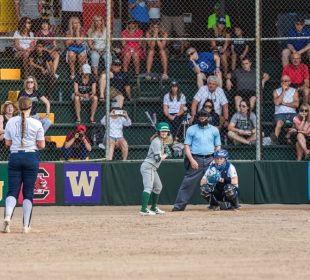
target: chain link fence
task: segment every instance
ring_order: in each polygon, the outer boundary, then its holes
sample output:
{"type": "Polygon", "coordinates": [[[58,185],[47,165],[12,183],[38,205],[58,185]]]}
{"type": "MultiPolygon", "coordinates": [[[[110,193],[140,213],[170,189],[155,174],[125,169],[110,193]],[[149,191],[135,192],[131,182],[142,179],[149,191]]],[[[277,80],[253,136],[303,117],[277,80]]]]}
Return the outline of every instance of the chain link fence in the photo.
{"type": "Polygon", "coordinates": [[[291,160],[308,158],[309,152],[307,146],[309,121],[307,116],[309,99],[309,79],[307,75],[310,61],[310,2],[305,0],[294,3],[262,0],[208,1],[208,6],[200,1],[132,0],[125,1],[85,0],[78,1],[22,0],[16,1],[0,1],[0,52],[1,113],[0,122],[1,160],[7,160],[8,152],[4,145],[3,132],[8,118],[14,114],[18,96],[29,95],[35,103],[32,114],[39,115],[46,130],[47,147],[41,154],[42,160],[94,159],[142,159],[146,156],[151,137],[155,132],[154,124],[165,120],[170,124],[172,141],[171,150],[172,158],[182,158],[182,148],[187,128],[196,122],[194,115],[198,110],[203,109],[211,113],[210,122],[219,128],[223,147],[229,150],[231,159],[238,160],[291,160]]]}

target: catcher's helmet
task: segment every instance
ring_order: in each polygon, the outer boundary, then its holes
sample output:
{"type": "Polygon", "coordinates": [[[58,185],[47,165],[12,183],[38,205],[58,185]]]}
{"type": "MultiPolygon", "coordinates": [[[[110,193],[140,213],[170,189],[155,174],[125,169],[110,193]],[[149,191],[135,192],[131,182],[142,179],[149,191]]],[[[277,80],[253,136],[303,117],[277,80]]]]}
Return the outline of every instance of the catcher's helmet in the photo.
{"type": "Polygon", "coordinates": [[[216,151],[213,156],[215,157],[213,158],[223,158],[227,159],[229,156],[229,154],[227,150],[223,149],[216,151]]]}

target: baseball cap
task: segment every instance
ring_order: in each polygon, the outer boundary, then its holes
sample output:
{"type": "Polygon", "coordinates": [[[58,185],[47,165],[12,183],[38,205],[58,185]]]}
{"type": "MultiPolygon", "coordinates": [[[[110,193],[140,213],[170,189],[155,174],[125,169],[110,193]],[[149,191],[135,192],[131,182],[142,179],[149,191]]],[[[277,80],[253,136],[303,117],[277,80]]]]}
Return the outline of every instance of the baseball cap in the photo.
{"type": "Polygon", "coordinates": [[[197,113],[197,117],[209,117],[210,115],[207,111],[203,110],[201,110],[197,113]]]}
{"type": "Polygon", "coordinates": [[[178,82],[176,80],[172,80],[171,82],[171,86],[178,86],[178,82]]]}
{"type": "Polygon", "coordinates": [[[85,64],[82,66],[82,70],[83,74],[91,74],[91,66],[89,64],[85,64]]]}
{"type": "Polygon", "coordinates": [[[120,59],[117,58],[113,60],[112,64],[115,65],[121,65],[122,63],[120,59]]]}
{"type": "Polygon", "coordinates": [[[305,21],[303,17],[299,16],[297,17],[296,18],[294,22],[295,23],[304,23],[305,21]]]}
{"type": "Polygon", "coordinates": [[[190,48],[186,50],[186,54],[188,55],[194,52],[196,52],[196,49],[192,47],[190,47],[190,48]]]}
{"type": "Polygon", "coordinates": [[[164,131],[169,132],[170,131],[169,124],[165,122],[160,122],[162,123],[158,123],[157,127],[157,131],[162,132],[160,131],[164,131]]]}
{"type": "Polygon", "coordinates": [[[225,18],[223,17],[219,17],[217,20],[218,24],[219,23],[225,24],[226,22],[225,18]]]}
{"type": "Polygon", "coordinates": [[[81,125],[77,125],[76,130],[76,132],[82,132],[86,133],[86,129],[87,130],[85,125],[79,124],[81,125]]]}

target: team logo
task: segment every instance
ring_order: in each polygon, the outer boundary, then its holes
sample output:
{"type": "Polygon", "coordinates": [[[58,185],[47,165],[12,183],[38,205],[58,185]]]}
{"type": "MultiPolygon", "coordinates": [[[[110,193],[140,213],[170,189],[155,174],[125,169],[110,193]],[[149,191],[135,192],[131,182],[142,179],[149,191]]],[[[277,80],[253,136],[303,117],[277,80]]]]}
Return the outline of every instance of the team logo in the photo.
{"type": "Polygon", "coordinates": [[[50,191],[48,187],[47,180],[44,178],[49,178],[50,174],[44,169],[46,168],[39,168],[39,170],[37,178],[35,185],[34,192],[34,200],[43,200],[47,198],[47,197],[50,193],[50,191]]]}
{"type": "MultiPolygon", "coordinates": [[[[41,163],[39,167],[39,171],[38,172],[37,177],[34,188],[34,192],[33,203],[36,204],[47,204],[54,203],[56,202],[55,197],[55,166],[56,165],[52,164],[41,163]]],[[[21,190],[19,197],[19,203],[22,203],[23,198],[21,190]]]]}
{"type": "Polygon", "coordinates": [[[64,164],[64,192],[65,203],[72,204],[79,204],[88,203],[97,204],[101,203],[101,164],[74,164],[64,164]]]}

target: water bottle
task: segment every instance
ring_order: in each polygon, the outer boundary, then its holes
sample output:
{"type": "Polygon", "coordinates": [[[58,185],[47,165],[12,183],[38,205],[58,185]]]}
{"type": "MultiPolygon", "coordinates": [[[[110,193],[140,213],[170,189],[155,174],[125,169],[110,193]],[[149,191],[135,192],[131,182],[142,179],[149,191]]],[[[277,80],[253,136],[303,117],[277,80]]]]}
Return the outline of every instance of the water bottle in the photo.
{"type": "Polygon", "coordinates": [[[93,137],[93,146],[97,146],[96,132],[95,134],[94,132],[93,137]]]}
{"type": "Polygon", "coordinates": [[[152,113],[152,117],[154,124],[157,124],[157,114],[158,113],[154,112],[152,113]]]}
{"type": "Polygon", "coordinates": [[[225,133],[224,138],[224,143],[225,147],[227,144],[228,138],[227,140],[227,135],[225,133]]]}
{"type": "Polygon", "coordinates": [[[63,100],[63,91],[64,90],[60,89],[59,94],[59,102],[62,102],[63,100]]]}

